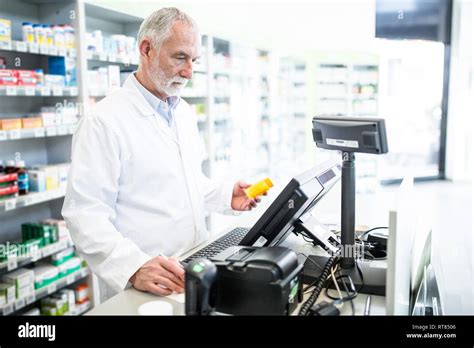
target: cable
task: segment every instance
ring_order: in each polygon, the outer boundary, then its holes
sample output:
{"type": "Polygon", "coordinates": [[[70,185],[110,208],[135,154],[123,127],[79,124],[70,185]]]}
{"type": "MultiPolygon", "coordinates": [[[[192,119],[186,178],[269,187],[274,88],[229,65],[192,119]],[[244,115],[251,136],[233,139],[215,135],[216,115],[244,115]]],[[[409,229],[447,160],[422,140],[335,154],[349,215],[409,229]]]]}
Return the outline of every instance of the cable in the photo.
{"type": "Polygon", "coordinates": [[[302,234],[303,241],[304,240],[306,241],[304,242],[310,243],[308,244],[314,245],[313,241],[309,240],[308,237],[302,234]]]}
{"type": "MultiPolygon", "coordinates": [[[[320,277],[319,277],[311,283],[309,284],[304,288],[303,289],[303,293],[307,293],[308,291],[308,289],[312,288],[319,280],[320,282],[320,277]]],[[[328,280],[331,276],[331,274],[329,274],[327,278],[324,280],[328,280]]],[[[338,264],[336,267],[336,271],[339,266],[338,264]]],[[[308,259],[311,261],[314,261],[310,259],[308,259]]],[[[324,270],[321,268],[322,272],[324,270]]],[[[321,267],[321,266],[318,265],[318,267],[321,267]]]]}
{"type": "Polygon", "coordinates": [[[324,285],[332,267],[339,259],[339,255],[331,257],[326,264],[322,273],[312,293],[307,301],[303,303],[300,310],[298,314],[300,316],[304,316],[308,315],[309,310],[313,305],[316,301],[324,285]]]}
{"type": "Polygon", "coordinates": [[[369,251],[364,252],[364,255],[366,259],[377,261],[375,260],[386,260],[387,258],[387,252],[382,250],[378,250],[378,252],[380,252],[384,253],[385,256],[381,257],[376,257],[369,251]]]}
{"type": "Polygon", "coordinates": [[[363,289],[364,285],[364,281],[363,274],[361,270],[357,259],[355,261],[356,267],[360,276],[361,280],[361,285],[359,289],[357,290],[358,294],[363,289]]]}
{"type": "Polygon", "coordinates": [[[387,229],[390,227],[385,227],[382,226],[378,227],[372,228],[362,233],[358,238],[358,239],[362,240],[362,238],[371,232],[375,230],[382,229],[387,229]]]}
{"type": "Polygon", "coordinates": [[[334,274],[334,268],[331,268],[331,276],[333,280],[334,284],[339,295],[339,298],[342,300],[343,297],[338,284],[334,274]]]}
{"type": "MultiPolygon", "coordinates": [[[[355,315],[355,309],[354,304],[352,299],[353,298],[349,299],[351,305],[352,315],[355,315]]],[[[343,281],[342,283],[345,289],[346,293],[350,294],[349,293],[349,291],[347,286],[344,280],[343,281]]],[[[353,286],[352,279],[350,277],[348,278],[352,281],[351,282],[353,286]]],[[[357,295],[358,294],[354,295],[357,296],[357,295]]]]}
{"type": "Polygon", "coordinates": [[[354,291],[351,293],[347,291],[348,295],[344,297],[338,298],[333,296],[329,294],[329,285],[328,283],[325,289],[325,295],[329,298],[333,300],[339,300],[343,302],[349,301],[353,299],[358,295],[358,291],[355,288],[352,279],[349,275],[338,275],[340,276],[336,277],[336,282],[341,279],[343,284],[346,277],[350,282],[352,290],[354,291]]]}

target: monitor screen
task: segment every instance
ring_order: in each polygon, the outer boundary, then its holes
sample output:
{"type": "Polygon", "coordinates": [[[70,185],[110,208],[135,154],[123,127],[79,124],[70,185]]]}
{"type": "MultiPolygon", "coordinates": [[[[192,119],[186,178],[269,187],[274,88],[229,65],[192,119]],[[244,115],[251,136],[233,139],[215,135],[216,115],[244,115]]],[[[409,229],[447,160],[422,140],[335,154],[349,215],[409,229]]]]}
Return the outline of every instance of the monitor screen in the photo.
{"type": "Polygon", "coordinates": [[[340,179],[341,173],[341,166],[335,162],[328,162],[315,167],[297,176],[292,179],[241,241],[240,245],[247,246],[264,247],[279,245],[294,229],[295,222],[305,213],[311,210],[315,205],[334,185],[340,179]]]}

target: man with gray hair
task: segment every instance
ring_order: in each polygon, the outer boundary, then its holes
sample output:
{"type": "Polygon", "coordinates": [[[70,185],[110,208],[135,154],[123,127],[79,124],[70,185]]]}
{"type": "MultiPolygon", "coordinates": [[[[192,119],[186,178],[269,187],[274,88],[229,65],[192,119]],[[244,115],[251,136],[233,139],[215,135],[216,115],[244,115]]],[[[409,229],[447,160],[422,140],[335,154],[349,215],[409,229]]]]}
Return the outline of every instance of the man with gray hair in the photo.
{"type": "Polygon", "coordinates": [[[259,201],[247,198],[244,191],[249,185],[242,182],[232,183],[216,183],[203,175],[201,165],[204,155],[194,112],[179,95],[193,74],[193,65],[200,55],[201,39],[196,22],[177,8],[164,8],[153,13],[142,23],[138,36],[140,63],[138,70],[132,73],[121,88],[113,92],[94,106],[91,112],[82,118],[73,139],[72,160],[67,191],[62,211],[77,249],[100,280],[101,300],[105,299],[129,286],[160,295],[184,292],[184,271],[176,258],[209,239],[210,235],[205,226],[204,211],[216,211],[224,213],[249,210],[259,201]]]}

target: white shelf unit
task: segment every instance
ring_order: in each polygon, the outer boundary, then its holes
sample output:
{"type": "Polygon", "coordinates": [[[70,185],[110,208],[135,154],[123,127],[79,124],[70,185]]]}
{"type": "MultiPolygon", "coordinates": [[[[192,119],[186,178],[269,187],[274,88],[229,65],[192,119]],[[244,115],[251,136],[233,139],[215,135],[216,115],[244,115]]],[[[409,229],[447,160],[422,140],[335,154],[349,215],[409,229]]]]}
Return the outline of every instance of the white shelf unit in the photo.
{"type": "Polygon", "coordinates": [[[271,143],[276,141],[271,131],[276,119],[275,112],[275,96],[278,66],[278,57],[273,53],[215,37],[210,37],[209,50],[213,52],[209,57],[209,93],[210,106],[208,114],[209,121],[207,125],[210,136],[208,143],[210,158],[210,173],[213,178],[220,179],[232,177],[246,180],[251,182],[258,179],[270,172],[272,157],[271,143]]]}
{"type": "Polygon", "coordinates": [[[317,114],[328,116],[376,116],[378,111],[378,64],[350,63],[319,63],[317,69],[316,77],[317,89],[317,114]]]}
{"type": "MultiPolygon", "coordinates": [[[[353,62],[348,60],[343,62],[322,62],[317,65],[316,76],[316,93],[317,97],[316,114],[322,116],[359,116],[376,117],[378,114],[378,64],[374,63],[364,63],[363,61],[353,62]]],[[[377,161],[373,161],[373,156],[361,154],[357,155],[357,193],[364,193],[373,192],[378,185],[377,176],[377,161]]]]}
{"type": "MultiPolygon", "coordinates": [[[[17,118],[33,113],[38,113],[43,106],[52,107],[57,111],[65,105],[79,106],[82,100],[80,89],[82,83],[80,53],[78,45],[79,18],[80,6],[76,0],[56,0],[48,1],[24,0],[16,1],[0,0],[0,18],[10,20],[12,25],[12,41],[0,43],[0,56],[6,59],[6,68],[32,70],[40,68],[48,73],[48,60],[52,57],[65,57],[76,59],[76,70],[77,86],[58,87],[36,86],[0,86],[0,119],[17,118]],[[22,22],[49,24],[69,24],[76,30],[76,48],[47,47],[22,41],[22,22]]],[[[27,166],[53,164],[70,162],[71,137],[76,125],[64,124],[55,126],[24,129],[0,130],[0,158],[4,161],[11,159],[24,160],[27,166]]],[[[0,243],[21,240],[21,224],[51,218],[61,219],[61,211],[64,194],[64,189],[58,189],[24,195],[0,201],[0,243]]],[[[29,306],[36,305],[39,299],[55,291],[52,285],[46,289],[37,290],[34,295],[26,298],[18,299],[13,303],[8,303],[0,308],[0,314],[7,315],[29,306]]],[[[91,285],[91,279],[88,268],[54,283],[57,289],[84,280],[91,285]]],[[[11,261],[5,269],[3,263],[0,273],[11,271],[12,267],[31,266],[34,260],[27,258],[19,258],[14,265],[11,261]]],[[[42,258],[64,247],[60,242],[41,249],[36,258],[42,258]]],[[[94,305],[92,300],[88,306],[94,305]]],[[[87,310],[85,305],[81,310],[87,310]]]]}
{"type": "Polygon", "coordinates": [[[351,91],[350,95],[351,99],[351,111],[353,116],[376,116],[378,113],[378,84],[379,86],[378,77],[378,65],[372,64],[352,64],[351,67],[350,81],[351,91]]]}
{"type": "Polygon", "coordinates": [[[117,52],[113,52],[110,42],[113,35],[122,35],[136,38],[138,30],[143,18],[138,17],[93,4],[89,2],[80,2],[84,5],[80,8],[83,14],[80,18],[80,27],[79,34],[81,42],[80,52],[80,56],[83,66],[88,67],[81,72],[84,82],[82,92],[82,100],[84,104],[84,109],[86,113],[93,104],[103,98],[112,90],[113,86],[112,79],[108,79],[108,73],[109,66],[116,66],[120,72],[120,85],[122,85],[130,73],[137,69],[138,65],[138,54],[117,54],[117,52]],[[101,31],[100,39],[95,40],[98,45],[92,45],[87,35],[101,31]],[[98,71],[105,71],[107,75],[100,75],[98,71]],[[95,76],[97,80],[91,80],[95,76]]]}

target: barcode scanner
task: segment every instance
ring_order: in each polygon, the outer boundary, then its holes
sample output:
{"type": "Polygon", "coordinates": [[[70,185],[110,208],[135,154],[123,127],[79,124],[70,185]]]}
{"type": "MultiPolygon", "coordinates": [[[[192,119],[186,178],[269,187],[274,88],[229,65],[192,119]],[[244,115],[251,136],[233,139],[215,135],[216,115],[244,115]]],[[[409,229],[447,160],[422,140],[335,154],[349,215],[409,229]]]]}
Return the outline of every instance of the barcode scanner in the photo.
{"type": "Polygon", "coordinates": [[[212,287],[217,278],[217,266],[208,259],[199,258],[201,259],[196,259],[188,263],[185,267],[185,314],[190,316],[209,315],[213,309],[210,303],[210,300],[212,287]]]}

